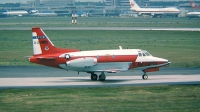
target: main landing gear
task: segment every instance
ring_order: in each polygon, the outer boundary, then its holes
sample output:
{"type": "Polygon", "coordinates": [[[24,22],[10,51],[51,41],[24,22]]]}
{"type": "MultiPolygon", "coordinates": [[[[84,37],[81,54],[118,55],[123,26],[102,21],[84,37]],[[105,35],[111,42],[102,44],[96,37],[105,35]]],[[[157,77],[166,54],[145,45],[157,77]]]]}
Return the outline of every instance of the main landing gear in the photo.
{"type": "Polygon", "coordinates": [[[142,76],[143,79],[146,80],[148,79],[148,76],[145,71],[143,71],[144,73],[142,76]]]}
{"type": "MultiPolygon", "coordinates": [[[[105,81],[106,77],[104,73],[105,72],[101,72],[101,74],[99,76],[99,81],[105,81]]],[[[98,79],[98,75],[94,73],[91,73],[91,80],[96,81],[98,79]]]]}

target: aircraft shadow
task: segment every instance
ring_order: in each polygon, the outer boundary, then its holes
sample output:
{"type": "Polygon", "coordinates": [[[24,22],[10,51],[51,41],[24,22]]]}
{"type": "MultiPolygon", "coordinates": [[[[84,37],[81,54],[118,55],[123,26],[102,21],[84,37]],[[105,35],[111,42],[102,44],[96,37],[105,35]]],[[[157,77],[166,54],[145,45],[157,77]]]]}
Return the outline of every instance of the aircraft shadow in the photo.
{"type": "Polygon", "coordinates": [[[98,81],[93,81],[90,79],[64,79],[66,80],[58,81],[52,81],[50,82],[59,83],[65,83],[69,82],[70,84],[70,82],[74,83],[75,82],[79,83],[80,82],[86,82],[90,83],[95,82],[108,83],[119,83],[131,81],[138,80],[143,80],[141,79],[106,79],[105,81],[101,81],[97,80],[98,81]]]}

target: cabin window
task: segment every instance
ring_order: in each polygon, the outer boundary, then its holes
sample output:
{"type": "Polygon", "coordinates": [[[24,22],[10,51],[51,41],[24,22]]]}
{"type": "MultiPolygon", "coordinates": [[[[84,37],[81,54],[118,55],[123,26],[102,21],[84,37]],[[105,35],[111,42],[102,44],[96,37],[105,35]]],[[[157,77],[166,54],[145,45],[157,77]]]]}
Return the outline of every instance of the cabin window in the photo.
{"type": "Polygon", "coordinates": [[[99,54],[98,56],[97,54],[97,59],[100,58],[99,54]]]}
{"type": "Polygon", "coordinates": [[[142,57],[142,55],[139,51],[138,56],[141,57],[142,57]]]}

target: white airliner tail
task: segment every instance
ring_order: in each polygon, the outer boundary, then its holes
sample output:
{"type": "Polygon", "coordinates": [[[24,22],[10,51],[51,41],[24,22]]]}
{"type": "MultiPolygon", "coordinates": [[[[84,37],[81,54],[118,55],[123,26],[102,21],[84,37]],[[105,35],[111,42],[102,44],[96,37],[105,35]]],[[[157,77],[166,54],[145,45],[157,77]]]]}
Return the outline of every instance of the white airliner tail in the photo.
{"type": "Polygon", "coordinates": [[[134,10],[140,9],[140,8],[134,0],[128,0],[130,1],[131,9],[134,10]]]}

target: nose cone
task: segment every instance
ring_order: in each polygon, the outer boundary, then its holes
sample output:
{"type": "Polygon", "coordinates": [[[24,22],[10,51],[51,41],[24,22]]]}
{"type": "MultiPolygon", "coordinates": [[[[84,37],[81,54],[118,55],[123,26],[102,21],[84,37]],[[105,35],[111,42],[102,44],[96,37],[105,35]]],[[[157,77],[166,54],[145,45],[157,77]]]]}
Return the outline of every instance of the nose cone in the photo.
{"type": "Polygon", "coordinates": [[[155,61],[162,63],[162,65],[167,65],[171,63],[172,62],[166,59],[155,57],[155,61]]]}
{"type": "Polygon", "coordinates": [[[166,59],[155,57],[155,61],[160,62],[168,62],[168,60],[166,59]]]}
{"type": "Polygon", "coordinates": [[[168,60],[168,64],[171,64],[171,61],[168,60]]]}

